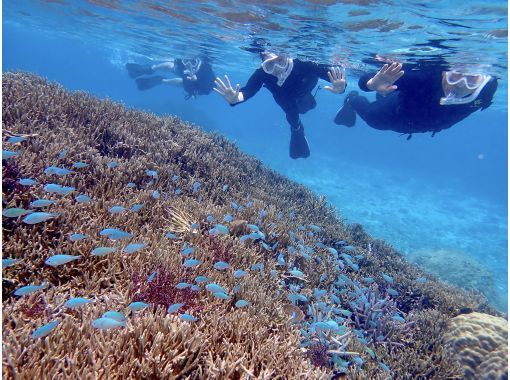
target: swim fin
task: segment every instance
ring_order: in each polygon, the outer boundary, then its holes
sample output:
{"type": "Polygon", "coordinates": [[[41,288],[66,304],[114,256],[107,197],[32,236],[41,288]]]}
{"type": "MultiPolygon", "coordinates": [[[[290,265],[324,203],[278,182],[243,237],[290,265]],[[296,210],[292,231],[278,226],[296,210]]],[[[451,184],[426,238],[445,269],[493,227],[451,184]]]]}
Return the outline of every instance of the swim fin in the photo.
{"type": "Polygon", "coordinates": [[[302,125],[297,131],[291,128],[291,136],[289,149],[289,153],[290,157],[294,159],[301,158],[306,158],[310,156],[310,151],[309,147],[308,142],[304,134],[304,130],[302,125]]]}
{"type": "Polygon", "coordinates": [[[145,75],[153,74],[155,72],[154,71],[150,65],[143,65],[132,63],[126,63],[125,67],[127,68],[128,74],[130,78],[136,78],[140,76],[145,75]]]}
{"type": "Polygon", "coordinates": [[[356,112],[353,107],[349,103],[350,99],[355,96],[359,96],[358,95],[357,91],[353,91],[348,94],[344,100],[344,103],[337,113],[334,119],[335,124],[339,125],[343,125],[349,127],[353,127],[356,122],[356,112]]]}
{"type": "Polygon", "coordinates": [[[147,90],[163,83],[163,79],[166,79],[162,76],[153,76],[151,77],[145,77],[137,78],[136,81],[137,86],[139,90],[147,90]]]}

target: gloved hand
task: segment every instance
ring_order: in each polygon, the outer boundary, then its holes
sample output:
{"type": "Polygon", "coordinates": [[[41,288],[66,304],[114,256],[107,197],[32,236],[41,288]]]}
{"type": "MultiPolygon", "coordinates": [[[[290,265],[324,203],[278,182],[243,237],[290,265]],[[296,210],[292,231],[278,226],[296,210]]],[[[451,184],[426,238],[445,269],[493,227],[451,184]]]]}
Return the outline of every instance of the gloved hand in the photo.
{"type": "Polygon", "coordinates": [[[239,92],[240,86],[239,84],[236,85],[236,89],[234,90],[231,85],[230,81],[227,75],[224,76],[226,84],[218,77],[215,80],[215,85],[218,87],[213,88],[213,90],[223,96],[228,103],[232,105],[243,101],[244,99],[242,92],[239,92]]]}
{"type": "Polygon", "coordinates": [[[404,75],[404,71],[402,69],[402,63],[393,62],[391,65],[385,64],[374,77],[370,79],[367,83],[367,88],[380,94],[384,96],[394,91],[398,88],[394,83],[404,75]]]}

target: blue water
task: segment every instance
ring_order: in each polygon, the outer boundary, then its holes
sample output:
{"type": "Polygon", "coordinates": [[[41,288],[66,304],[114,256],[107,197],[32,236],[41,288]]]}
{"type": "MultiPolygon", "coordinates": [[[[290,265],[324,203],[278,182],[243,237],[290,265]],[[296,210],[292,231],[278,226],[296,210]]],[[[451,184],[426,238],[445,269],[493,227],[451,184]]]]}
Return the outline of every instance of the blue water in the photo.
{"type": "MultiPolygon", "coordinates": [[[[393,22],[428,26],[427,31],[399,26],[390,34],[381,28],[353,22],[352,9],[374,12],[381,7],[370,2],[365,6],[337,4],[330,6],[290,1],[278,6],[242,4],[236,7],[214,2],[172,2],[173,6],[157,2],[145,2],[142,9],[139,2],[65,2],[25,1],[3,5],[3,71],[17,69],[30,71],[58,82],[69,90],[81,90],[159,114],[175,114],[209,131],[216,131],[236,142],[243,151],[260,159],[268,166],[308,186],[319,195],[325,195],[347,222],[363,224],[370,235],[387,240],[403,253],[411,255],[422,250],[450,250],[469,257],[493,274],[491,301],[501,309],[507,308],[508,245],[507,222],[508,125],[507,120],[506,38],[493,38],[490,31],[506,28],[506,2],[464,2],[462,10],[451,5],[458,2],[441,1],[430,8],[416,1],[398,5],[383,1],[396,14],[408,12],[393,22]],[[291,160],[288,156],[288,126],[283,113],[266,90],[262,90],[248,103],[232,108],[216,93],[185,101],[183,89],[161,86],[141,93],[124,70],[127,61],[148,62],[149,57],[156,60],[189,53],[197,45],[214,56],[214,70],[219,76],[227,72],[233,81],[243,84],[259,63],[258,59],[239,48],[247,45],[252,36],[264,35],[295,54],[348,64],[348,91],[357,87],[356,68],[362,67],[361,59],[379,50],[397,55],[433,37],[458,36],[449,40],[447,57],[457,63],[469,60],[501,78],[495,104],[431,138],[430,134],[416,134],[409,141],[395,132],[372,130],[361,121],[353,128],[339,127],[331,121],[344,97],[320,90],[317,95],[318,107],[302,117],[313,154],[306,160],[291,160]],[[293,10],[296,17],[287,19],[282,16],[285,10],[293,10]],[[446,11],[449,19],[438,19],[446,11]]],[[[391,30],[391,20],[381,15],[377,20],[384,19],[391,30]]]]}

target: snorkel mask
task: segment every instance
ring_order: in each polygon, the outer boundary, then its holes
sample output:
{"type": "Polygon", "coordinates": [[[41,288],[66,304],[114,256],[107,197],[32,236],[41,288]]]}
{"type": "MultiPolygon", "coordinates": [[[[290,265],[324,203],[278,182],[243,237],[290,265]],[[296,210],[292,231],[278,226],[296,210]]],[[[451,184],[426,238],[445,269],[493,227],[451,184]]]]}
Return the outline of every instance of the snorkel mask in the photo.
{"type": "Polygon", "coordinates": [[[279,79],[277,83],[280,87],[284,83],[287,78],[292,70],[293,66],[293,59],[284,54],[277,55],[273,53],[270,53],[265,56],[265,60],[261,64],[262,69],[268,74],[273,75],[279,79]]]}
{"type": "Polygon", "coordinates": [[[201,66],[201,60],[197,58],[195,59],[182,59],[182,63],[186,69],[182,72],[187,75],[187,77],[191,80],[195,80],[197,79],[196,74],[199,70],[201,66]]]}
{"type": "Polygon", "coordinates": [[[476,99],[485,86],[492,78],[490,75],[482,74],[466,74],[453,71],[448,71],[443,73],[443,89],[446,96],[440,99],[440,105],[457,105],[469,103],[476,99]]]}

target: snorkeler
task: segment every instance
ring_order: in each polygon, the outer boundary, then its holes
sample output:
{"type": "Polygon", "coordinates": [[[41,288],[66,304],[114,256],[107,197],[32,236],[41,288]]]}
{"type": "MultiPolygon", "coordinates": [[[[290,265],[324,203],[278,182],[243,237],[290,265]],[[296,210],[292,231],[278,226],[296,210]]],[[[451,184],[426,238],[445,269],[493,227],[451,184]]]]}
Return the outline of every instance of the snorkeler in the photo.
{"type": "Polygon", "coordinates": [[[304,128],[299,116],[316,107],[316,101],[312,91],[317,84],[319,78],[329,81],[333,85],[323,87],[334,93],[340,94],[344,92],[346,87],[345,70],[341,71],[339,67],[331,67],[313,62],[294,59],[284,54],[278,55],[265,51],[260,53],[263,62],[260,67],[253,73],[244,87],[240,88],[239,83],[234,90],[229,79],[225,74],[225,84],[220,78],[216,78],[216,86],[213,90],[222,95],[231,106],[244,102],[253,96],[264,86],[271,92],[276,102],[285,113],[291,128],[290,153],[290,158],[307,158],[310,154],[309,146],[304,133],[304,128]]]}
{"type": "Polygon", "coordinates": [[[186,98],[195,97],[198,95],[208,95],[212,90],[214,86],[215,75],[210,64],[198,58],[192,59],[176,59],[158,64],[152,65],[143,65],[132,63],[127,63],[126,68],[130,77],[136,79],[137,86],[139,90],[147,90],[161,84],[166,84],[180,86],[182,85],[187,94],[186,98]],[[173,73],[179,77],[176,78],[166,78],[160,75],[146,76],[154,74],[157,71],[168,71],[173,73]]]}
{"type": "Polygon", "coordinates": [[[354,126],[358,114],[370,127],[380,130],[390,130],[409,135],[407,139],[411,138],[413,133],[432,132],[432,137],[437,132],[451,127],[479,109],[483,110],[490,106],[497,87],[497,80],[490,75],[477,73],[463,73],[448,69],[444,65],[434,64],[424,65],[417,70],[404,71],[401,63],[386,64],[375,74],[364,74],[359,81],[359,86],[364,92],[377,91],[376,100],[372,102],[355,91],[350,92],[345,99],[343,105],[336,115],[334,120],[336,124],[350,127],[354,126]]]}

